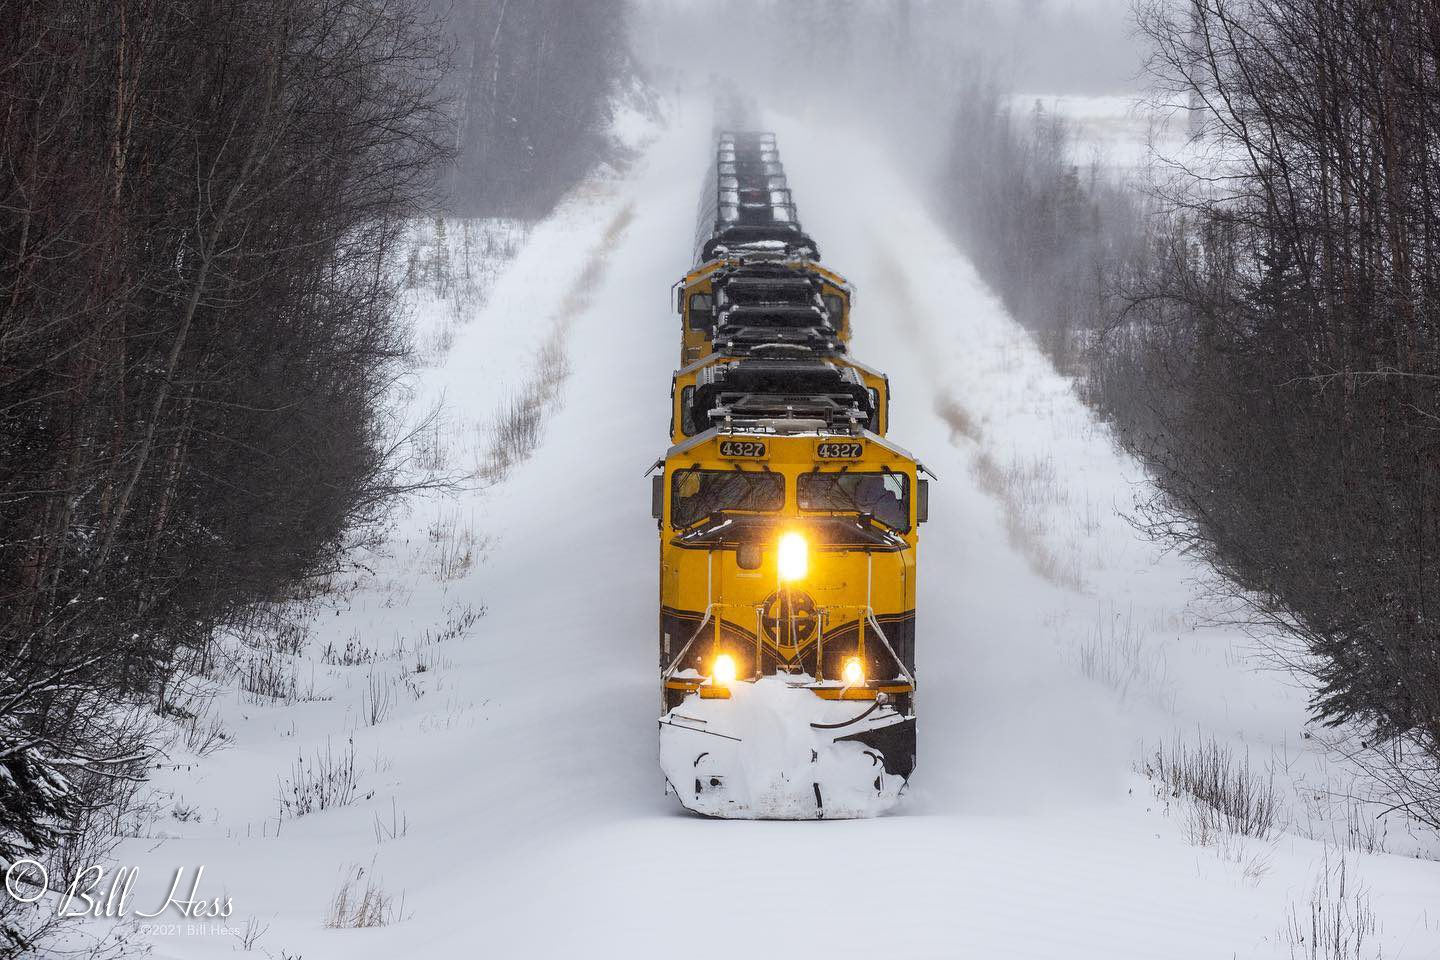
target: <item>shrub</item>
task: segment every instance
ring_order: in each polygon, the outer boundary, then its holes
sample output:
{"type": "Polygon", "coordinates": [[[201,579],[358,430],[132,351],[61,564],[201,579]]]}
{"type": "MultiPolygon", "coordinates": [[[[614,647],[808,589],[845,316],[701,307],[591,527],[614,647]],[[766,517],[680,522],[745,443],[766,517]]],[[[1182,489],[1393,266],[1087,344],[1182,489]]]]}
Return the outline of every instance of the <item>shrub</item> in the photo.
{"type": "Polygon", "coordinates": [[[1177,736],[1171,745],[1159,744],[1145,767],[1146,776],[1169,798],[1187,798],[1197,804],[1191,823],[1193,838],[1199,842],[1217,833],[1237,834],[1262,840],[1269,839],[1275,831],[1279,807],[1271,773],[1261,775],[1251,769],[1248,752],[1238,760],[1229,748],[1209,736],[1188,744],[1177,736]]]}
{"type": "Polygon", "coordinates": [[[297,757],[289,780],[280,783],[279,798],[281,817],[299,817],[314,812],[346,806],[358,799],[369,799],[374,793],[359,793],[353,738],[350,738],[344,750],[334,753],[328,740],[323,753],[317,750],[313,760],[307,760],[302,753],[297,757]]]}

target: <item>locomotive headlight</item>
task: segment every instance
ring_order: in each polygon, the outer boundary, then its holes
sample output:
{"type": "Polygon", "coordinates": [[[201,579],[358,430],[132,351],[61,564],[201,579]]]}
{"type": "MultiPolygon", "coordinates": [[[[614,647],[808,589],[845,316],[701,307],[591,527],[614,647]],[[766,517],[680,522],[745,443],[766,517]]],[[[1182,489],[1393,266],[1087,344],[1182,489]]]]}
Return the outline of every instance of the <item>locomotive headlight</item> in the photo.
{"type": "Polygon", "coordinates": [[[862,662],[859,657],[850,657],[844,663],[842,669],[842,678],[845,686],[858,686],[865,683],[865,674],[862,662]]]}
{"type": "Polygon", "coordinates": [[[778,543],[777,554],[777,561],[779,577],[782,581],[794,581],[804,579],[808,569],[808,545],[803,535],[798,532],[792,531],[782,535],[778,543]]]}
{"type": "Polygon", "coordinates": [[[717,656],[712,665],[711,678],[713,683],[719,685],[728,685],[734,682],[737,673],[735,661],[730,655],[721,653],[717,656]]]}

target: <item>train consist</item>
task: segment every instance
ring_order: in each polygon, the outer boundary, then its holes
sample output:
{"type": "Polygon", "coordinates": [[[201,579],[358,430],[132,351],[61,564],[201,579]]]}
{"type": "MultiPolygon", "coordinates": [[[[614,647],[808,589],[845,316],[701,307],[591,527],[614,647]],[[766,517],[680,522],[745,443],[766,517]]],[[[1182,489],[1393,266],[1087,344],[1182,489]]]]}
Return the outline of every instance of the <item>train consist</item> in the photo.
{"type": "Polygon", "coordinates": [[[694,269],[677,283],[675,303],[682,324],[680,366],[672,381],[670,447],[653,477],[652,506],[660,543],[660,757],[668,788],[689,810],[716,817],[806,819],[874,816],[898,802],[915,765],[915,604],[918,528],[926,520],[928,489],[923,466],[888,438],[890,386],[885,375],[849,357],[853,288],[820,262],[819,246],[802,228],[773,133],[721,132],[701,200],[694,269]]]}

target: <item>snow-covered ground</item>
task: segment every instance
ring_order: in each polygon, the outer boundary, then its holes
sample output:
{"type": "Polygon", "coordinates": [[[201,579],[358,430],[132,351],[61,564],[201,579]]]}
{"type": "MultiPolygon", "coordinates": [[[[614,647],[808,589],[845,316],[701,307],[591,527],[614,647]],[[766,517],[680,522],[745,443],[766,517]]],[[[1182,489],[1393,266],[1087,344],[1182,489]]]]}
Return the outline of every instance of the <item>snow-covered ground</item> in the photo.
{"type": "MultiPolygon", "coordinates": [[[[232,740],[203,758],[177,754],[155,782],[172,811],[118,854],[144,871],[131,899],[145,911],[162,901],[175,868],[206,867],[199,895],[233,898],[229,929],[251,926],[253,951],[278,958],[792,956],[1199,958],[1292,956],[1283,930],[1294,916],[1308,926],[1315,883],[1345,861],[1349,897],[1366,890],[1386,958],[1440,955],[1440,863],[1346,848],[1347,803],[1317,802],[1316,788],[1343,781],[1303,737],[1304,694],[1287,676],[1256,669],[1239,633],[1197,625],[1197,569],[1178,557],[1157,557],[1122,518],[1145,482],[982,284],[893,166],[847,131],[772,117],[803,218],[831,264],[857,284],[855,353],[893,377],[892,435],[938,474],[922,539],[918,647],[919,771],[897,816],[846,822],[715,822],[687,815],[663,791],[656,760],[656,543],[644,470],[665,448],[668,385],[679,345],[668,289],[687,267],[696,197],[710,144],[708,114],[660,132],[628,173],[584,186],[530,235],[475,317],[453,327],[453,346],[416,374],[414,409],[446,404],[430,467],[447,472],[492,465],[493,425],[517,396],[543,397],[547,413],[533,454],[467,490],[417,501],[351,593],[315,617],[305,649],[285,661],[310,696],[285,705],[229,690],[217,705],[232,740]],[[1161,798],[1139,769],[1158,746],[1212,737],[1258,771],[1273,770],[1284,826],[1269,839],[1201,836],[1183,798],[1161,798]],[[293,817],[279,812],[328,749],[331,767],[353,753],[356,783],[347,803],[293,817]],[[373,882],[375,928],[327,929],[337,892],[349,878],[352,900],[373,882]]],[[[246,946],[241,937],[191,931],[172,913],[149,935],[160,958],[226,957],[246,946]]],[[[450,318],[439,303],[417,313],[422,342],[450,318]]],[[[1414,849],[1419,841],[1390,836],[1391,849],[1414,849]]]]}

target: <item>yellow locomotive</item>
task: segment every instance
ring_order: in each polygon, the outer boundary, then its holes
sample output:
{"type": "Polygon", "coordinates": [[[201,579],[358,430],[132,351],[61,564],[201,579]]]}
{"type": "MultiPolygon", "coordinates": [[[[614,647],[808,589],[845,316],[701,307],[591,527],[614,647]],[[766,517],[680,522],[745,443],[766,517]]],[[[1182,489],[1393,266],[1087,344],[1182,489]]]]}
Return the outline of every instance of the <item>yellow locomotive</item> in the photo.
{"type": "Polygon", "coordinates": [[[696,267],[676,285],[675,305],[682,322],[681,366],[687,365],[712,353],[725,341],[764,342],[772,332],[800,330],[812,335],[819,329],[836,342],[824,349],[842,352],[849,339],[853,291],[847,280],[822,265],[817,244],[803,231],[773,133],[726,132],[719,135],[715,161],[702,191],[695,249],[696,267]]]}
{"type": "MultiPolygon", "coordinates": [[[[682,326],[681,365],[687,365],[715,352],[717,330],[739,326],[747,317],[767,308],[805,309],[824,313],[822,318],[840,345],[847,345],[850,339],[850,315],[854,292],[848,281],[819,263],[799,256],[773,260],[758,251],[706,261],[689,273],[677,284],[676,307],[682,326]]],[[[793,314],[802,323],[806,317],[793,314]]]]}
{"type": "Polygon", "coordinates": [[[684,364],[672,379],[671,445],[653,479],[652,511],[659,530],[660,761],[668,787],[690,811],[721,817],[805,819],[874,816],[897,803],[915,766],[915,609],[918,531],[928,512],[928,483],[917,460],[889,439],[889,379],[848,356],[851,292],[847,283],[818,263],[818,248],[800,227],[772,133],[722,133],[702,206],[696,254],[701,265],[680,283],[684,364]]]}
{"type": "Polygon", "coordinates": [[[868,430],[833,430],[817,421],[800,419],[705,431],[671,448],[655,481],[653,505],[660,527],[660,662],[663,690],[661,762],[669,785],[689,809],[717,816],[794,818],[873,815],[896,802],[914,766],[914,608],[918,527],[926,519],[928,491],[917,461],[903,450],[868,430]],[[772,719],[772,729],[759,729],[728,701],[738,700],[772,719]]]}

